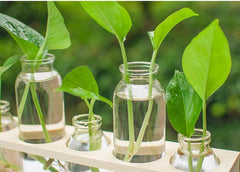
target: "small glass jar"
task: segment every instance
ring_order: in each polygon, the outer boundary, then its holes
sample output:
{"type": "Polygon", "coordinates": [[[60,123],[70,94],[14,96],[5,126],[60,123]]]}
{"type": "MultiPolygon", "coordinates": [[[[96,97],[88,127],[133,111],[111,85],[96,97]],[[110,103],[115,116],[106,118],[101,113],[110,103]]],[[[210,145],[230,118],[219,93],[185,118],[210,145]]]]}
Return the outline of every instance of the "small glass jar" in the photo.
{"type": "Polygon", "coordinates": [[[127,64],[129,69],[125,69],[124,64],[120,65],[120,70],[122,74],[122,79],[115,88],[113,99],[113,121],[114,143],[114,156],[119,159],[130,162],[150,162],[159,159],[164,156],[165,148],[165,129],[166,107],[165,96],[164,91],[160,83],[156,78],[159,66],[155,64],[150,72],[150,62],[131,62],[127,64]]]}
{"type": "Polygon", "coordinates": [[[185,171],[206,171],[211,170],[217,167],[220,163],[219,159],[218,159],[213,151],[210,146],[211,138],[211,134],[207,130],[206,134],[207,135],[203,137],[203,130],[201,129],[196,129],[195,128],[194,133],[191,137],[191,138],[186,137],[181,134],[178,134],[178,141],[180,144],[177,152],[171,157],[170,162],[175,168],[185,171]],[[197,166],[198,163],[198,168],[197,166]]]}
{"type": "MultiPolygon", "coordinates": [[[[0,148],[0,171],[3,172],[21,172],[22,170],[22,161],[21,156],[19,152],[7,149],[4,149],[0,148]]],[[[0,132],[8,131],[17,127],[17,123],[14,119],[10,113],[10,106],[9,102],[4,100],[0,100],[0,117],[1,115],[0,122],[0,132]]]]}
{"type": "Polygon", "coordinates": [[[46,57],[40,60],[30,60],[25,57],[22,58],[21,61],[22,70],[17,77],[15,85],[16,99],[17,109],[18,113],[19,127],[19,135],[20,139],[26,142],[33,143],[40,143],[51,142],[60,139],[64,136],[65,119],[64,104],[63,93],[55,91],[61,84],[62,81],[60,76],[57,71],[53,67],[55,57],[51,54],[47,54],[46,57]]]}
{"type": "MultiPolygon", "coordinates": [[[[101,129],[102,122],[102,118],[98,115],[94,115],[94,119],[91,121],[89,121],[89,115],[87,114],[81,114],[73,117],[72,121],[74,128],[75,126],[75,131],[74,133],[69,139],[66,144],[70,149],[78,151],[93,151],[100,150],[105,148],[109,145],[110,141],[109,140],[104,134],[101,129]]],[[[68,170],[71,172],[90,172],[94,169],[97,170],[93,167],[90,167],[82,165],[72,163],[68,163],[68,170]]],[[[101,169],[97,169],[98,170],[101,172],[107,172],[110,170],[101,169]]]]}

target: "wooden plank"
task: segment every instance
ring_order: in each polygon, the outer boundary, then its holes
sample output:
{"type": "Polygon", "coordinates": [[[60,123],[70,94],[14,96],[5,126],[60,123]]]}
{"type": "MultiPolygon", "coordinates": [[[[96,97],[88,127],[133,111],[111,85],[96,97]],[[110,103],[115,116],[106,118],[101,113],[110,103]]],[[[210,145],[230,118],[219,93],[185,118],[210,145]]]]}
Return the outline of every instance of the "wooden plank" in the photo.
{"type": "MultiPolygon", "coordinates": [[[[180,171],[171,166],[169,162],[170,157],[176,152],[178,147],[178,143],[170,142],[166,141],[166,153],[163,158],[153,162],[143,163],[129,163],[121,161],[115,158],[112,153],[113,149],[113,144],[111,143],[106,149],[98,151],[84,152],[75,151],[68,148],[65,143],[74,130],[74,128],[70,126],[65,126],[66,133],[64,138],[55,142],[51,143],[41,144],[34,144],[26,143],[18,139],[18,128],[12,130],[0,133],[0,147],[19,151],[28,153],[47,157],[80,164],[84,165],[112,170],[122,172],[122,171],[127,172],[137,171],[140,172],[175,172],[180,171]]],[[[230,151],[218,149],[213,149],[218,157],[220,158],[220,166],[210,172],[229,172],[227,171],[235,172],[239,172],[239,152],[234,151],[230,151]]],[[[105,135],[112,141],[112,133],[106,132],[105,131],[105,135]]]]}

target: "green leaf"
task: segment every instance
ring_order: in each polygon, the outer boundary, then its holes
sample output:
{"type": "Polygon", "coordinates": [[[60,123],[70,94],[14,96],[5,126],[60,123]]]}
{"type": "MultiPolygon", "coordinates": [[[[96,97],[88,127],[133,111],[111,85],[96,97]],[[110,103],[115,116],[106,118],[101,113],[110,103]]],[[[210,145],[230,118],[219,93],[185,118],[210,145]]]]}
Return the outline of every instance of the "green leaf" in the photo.
{"type": "Polygon", "coordinates": [[[31,28],[14,18],[1,13],[0,14],[0,26],[6,30],[13,38],[17,43],[27,57],[29,59],[33,59],[36,55],[39,49],[39,48],[44,41],[44,37],[40,34],[31,28]]]}
{"type": "Polygon", "coordinates": [[[228,76],[230,72],[231,68],[231,57],[228,42],[224,34],[219,25],[219,20],[215,20],[195,37],[187,47],[184,51],[182,61],[183,70],[186,76],[188,81],[199,95],[204,102],[224,83],[228,76]]]}
{"type": "Polygon", "coordinates": [[[153,50],[158,50],[162,42],[166,36],[173,28],[176,25],[182,21],[186,19],[194,16],[198,16],[198,14],[193,12],[191,9],[187,8],[183,8],[175,12],[169,16],[162,22],[158,25],[154,31],[150,32],[148,32],[149,37],[151,41],[153,48],[153,50]]]}
{"type": "MultiPolygon", "coordinates": [[[[94,77],[91,72],[87,66],[81,66],[74,69],[67,74],[63,80],[62,85],[60,88],[63,89],[70,89],[68,88],[75,89],[79,89],[85,90],[94,94],[98,94],[98,88],[97,83],[94,77]]],[[[78,96],[80,97],[83,95],[79,94],[78,96]]]]}
{"type": "Polygon", "coordinates": [[[0,66],[0,76],[6,71],[20,59],[20,56],[19,55],[15,55],[10,57],[5,61],[6,62],[2,65],[4,66],[0,66]]]}
{"type": "Polygon", "coordinates": [[[67,48],[71,45],[70,36],[68,31],[65,25],[64,20],[64,19],[52,0],[47,2],[48,6],[48,16],[47,29],[45,37],[45,41],[43,47],[44,50],[59,49],[63,49],[67,48]]]}
{"type": "Polygon", "coordinates": [[[183,72],[175,71],[175,75],[174,76],[169,83],[166,90],[167,108],[168,116],[171,123],[174,129],[185,136],[190,137],[194,132],[195,124],[200,114],[202,107],[202,101],[201,99],[188,82],[183,72]]]}
{"type": "Polygon", "coordinates": [[[97,83],[94,77],[91,72],[87,66],[81,66],[74,69],[67,74],[63,80],[61,87],[56,90],[59,91],[63,91],[68,93],[82,98],[83,99],[94,99],[102,101],[112,106],[112,102],[107,99],[99,95],[97,83]]]}
{"type": "Polygon", "coordinates": [[[99,1],[91,2],[81,1],[80,3],[87,13],[100,25],[109,32],[115,35],[121,42],[124,41],[124,40],[132,25],[131,19],[127,11],[120,5],[117,2],[113,1],[99,1]]]}

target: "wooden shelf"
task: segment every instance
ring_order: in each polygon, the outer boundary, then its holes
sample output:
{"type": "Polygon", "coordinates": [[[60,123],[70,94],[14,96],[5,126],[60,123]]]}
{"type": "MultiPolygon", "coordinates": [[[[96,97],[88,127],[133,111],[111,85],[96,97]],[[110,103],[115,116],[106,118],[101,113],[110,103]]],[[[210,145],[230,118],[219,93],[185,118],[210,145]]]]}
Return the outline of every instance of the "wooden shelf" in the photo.
{"type": "MultiPolygon", "coordinates": [[[[0,133],[0,147],[28,153],[47,157],[80,164],[95,167],[101,168],[108,169],[120,172],[130,172],[134,171],[143,172],[175,172],[180,171],[171,166],[169,162],[170,157],[176,152],[178,147],[178,143],[170,142],[166,141],[166,152],[165,156],[161,159],[153,162],[145,163],[129,163],[121,161],[115,158],[112,153],[113,149],[113,144],[111,143],[105,150],[86,152],[81,152],[72,150],[68,148],[65,144],[70,135],[74,132],[74,128],[70,126],[65,127],[66,132],[65,137],[57,141],[52,143],[40,144],[34,144],[26,143],[18,139],[18,128],[8,131],[0,133]]],[[[239,172],[239,152],[234,151],[230,151],[218,149],[213,149],[216,154],[220,159],[220,166],[210,172],[239,172]]],[[[105,135],[109,137],[112,141],[112,133],[106,132],[105,131],[105,135]]]]}

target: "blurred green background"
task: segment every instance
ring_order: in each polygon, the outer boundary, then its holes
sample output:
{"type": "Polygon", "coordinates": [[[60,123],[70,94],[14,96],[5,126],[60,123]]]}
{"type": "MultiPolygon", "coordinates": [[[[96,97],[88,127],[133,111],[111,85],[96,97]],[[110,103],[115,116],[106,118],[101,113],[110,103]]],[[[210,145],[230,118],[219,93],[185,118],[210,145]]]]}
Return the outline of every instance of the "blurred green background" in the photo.
{"type": "MultiPolygon", "coordinates": [[[[190,43],[191,39],[195,36],[213,20],[217,17],[220,21],[220,25],[229,41],[232,57],[232,69],[229,77],[225,83],[207,102],[208,124],[208,129],[212,135],[212,147],[221,148],[240,151],[240,54],[240,2],[165,2],[146,2],[120,2],[128,11],[132,19],[133,25],[125,43],[129,61],[150,61],[152,51],[150,42],[147,36],[146,32],[151,31],[162,21],[173,12],[183,7],[189,7],[201,16],[189,19],[177,25],[170,33],[164,41],[159,50],[157,61],[160,67],[158,77],[164,88],[166,88],[167,84],[174,73],[175,69],[182,70],[181,63],[181,58],[185,47],[190,43]]],[[[99,85],[100,94],[112,100],[113,92],[115,87],[122,77],[117,67],[122,63],[121,53],[119,46],[114,36],[103,29],[90,18],[82,8],[78,2],[56,2],[56,3],[64,17],[71,36],[72,46],[66,50],[50,51],[56,55],[55,67],[63,78],[70,70],[81,65],[86,65],[90,67],[99,85]]],[[[0,12],[12,16],[32,27],[43,35],[45,35],[45,31],[47,18],[46,2],[19,2],[0,2],[0,12]]],[[[15,78],[21,69],[19,62],[2,76],[2,90],[3,98],[11,102],[11,110],[12,114],[16,114],[14,87],[15,78]]],[[[6,31],[0,28],[0,65],[6,60],[6,58],[14,54],[22,54],[20,49],[6,31]]],[[[77,114],[87,112],[87,109],[83,102],[77,97],[65,94],[65,104],[67,124],[71,124],[71,117],[77,114]]],[[[112,131],[112,109],[105,104],[97,102],[94,111],[103,117],[103,130],[112,131]]],[[[177,140],[177,134],[167,121],[167,140],[177,140]]],[[[198,120],[197,127],[201,127],[201,119],[198,120]]]]}

